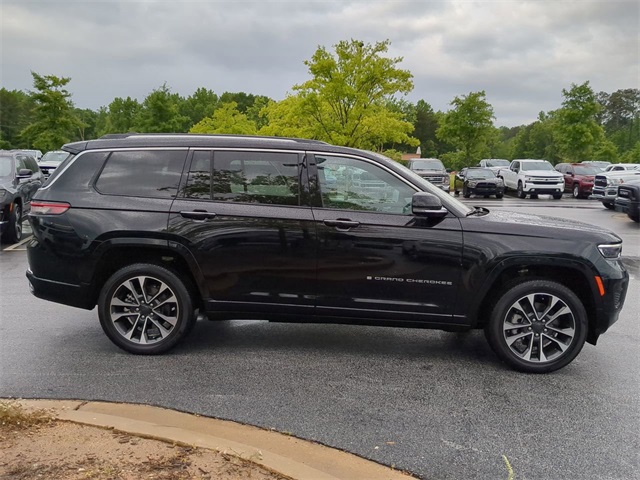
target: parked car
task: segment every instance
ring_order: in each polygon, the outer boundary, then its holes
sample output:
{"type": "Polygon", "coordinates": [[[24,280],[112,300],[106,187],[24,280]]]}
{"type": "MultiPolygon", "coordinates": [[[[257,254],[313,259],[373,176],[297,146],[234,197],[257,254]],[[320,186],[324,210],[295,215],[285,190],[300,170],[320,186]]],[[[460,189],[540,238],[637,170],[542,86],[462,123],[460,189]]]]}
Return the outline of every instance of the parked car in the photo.
{"type": "Polygon", "coordinates": [[[450,177],[446,169],[441,160],[432,158],[424,158],[420,159],[414,159],[409,161],[407,166],[411,170],[426,180],[432,183],[441,189],[446,192],[450,192],[450,177]]]}
{"type": "Polygon", "coordinates": [[[583,164],[592,166],[596,168],[600,171],[604,171],[610,164],[611,166],[611,162],[607,161],[599,161],[587,160],[580,162],[583,164]]]}
{"type": "Polygon", "coordinates": [[[50,151],[45,153],[42,157],[39,163],[39,167],[42,172],[47,179],[53,171],[69,156],[69,153],[61,150],[57,151],[50,151]]]}
{"type": "Polygon", "coordinates": [[[510,164],[510,161],[505,159],[481,159],[477,166],[480,167],[487,168],[491,169],[496,174],[500,168],[508,168],[510,164]]]}
{"type": "Polygon", "coordinates": [[[606,167],[604,171],[609,172],[635,170],[639,168],[640,168],[640,164],[628,163],[621,163],[617,164],[611,164],[606,167]]]}
{"type": "Polygon", "coordinates": [[[626,182],[626,181],[635,180],[640,173],[640,167],[628,170],[603,172],[595,176],[593,192],[590,198],[598,200],[608,209],[615,209],[615,202],[618,192],[618,186],[626,182]]]}
{"type": "Polygon", "coordinates": [[[627,213],[628,217],[636,223],[640,223],[640,178],[627,181],[618,186],[618,193],[614,202],[616,211],[627,213]]]}
{"type": "Polygon", "coordinates": [[[43,177],[34,158],[24,153],[16,151],[0,151],[0,233],[3,242],[11,244],[20,241],[22,237],[22,223],[26,215],[30,210],[31,200],[34,194],[43,183],[43,177]]]}
{"type": "Polygon", "coordinates": [[[519,198],[524,199],[528,194],[532,198],[537,198],[539,194],[548,194],[552,195],[554,199],[561,199],[564,191],[564,176],[554,169],[550,162],[540,159],[515,159],[510,164],[509,168],[500,168],[497,173],[497,176],[503,179],[505,186],[505,192],[509,189],[516,190],[519,198]]]}
{"type": "Polygon", "coordinates": [[[530,372],[548,372],[564,367],[576,357],[586,341],[593,344],[619,318],[630,278],[621,261],[622,240],[612,232],[593,225],[514,212],[504,213],[466,206],[431,183],[380,154],[301,139],[259,137],[168,135],[133,135],[71,143],[62,148],[71,154],[35,195],[29,217],[34,236],[27,249],[28,263],[27,277],[36,297],[90,310],[96,306],[103,331],[118,347],[135,354],[159,354],[172,348],[191,330],[198,315],[214,320],[246,318],[296,322],[324,322],[431,328],[454,331],[482,328],[496,354],[513,368],[530,372]],[[349,180],[374,181],[365,188],[349,180]],[[336,178],[327,189],[326,171],[336,178]]]}
{"type": "Polygon", "coordinates": [[[20,153],[24,153],[32,157],[38,162],[43,155],[41,150],[33,149],[14,149],[16,150],[12,150],[12,151],[20,153]]]}
{"type": "Polygon", "coordinates": [[[582,163],[561,163],[556,165],[556,170],[564,175],[565,188],[565,192],[571,192],[574,198],[588,198],[592,193],[595,176],[600,171],[597,167],[582,163]]]}
{"type": "Polygon", "coordinates": [[[465,168],[456,174],[454,182],[454,194],[457,195],[462,191],[464,197],[468,198],[472,195],[482,195],[486,197],[494,195],[499,199],[503,197],[504,193],[504,184],[502,179],[498,178],[492,170],[488,168],[471,167],[465,168]]]}

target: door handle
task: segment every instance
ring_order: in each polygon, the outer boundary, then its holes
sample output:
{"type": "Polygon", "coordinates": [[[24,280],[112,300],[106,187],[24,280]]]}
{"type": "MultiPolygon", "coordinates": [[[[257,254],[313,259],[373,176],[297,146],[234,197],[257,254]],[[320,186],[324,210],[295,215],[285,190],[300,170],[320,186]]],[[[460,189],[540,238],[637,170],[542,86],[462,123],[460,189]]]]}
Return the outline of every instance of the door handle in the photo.
{"type": "Polygon", "coordinates": [[[323,222],[326,226],[333,227],[340,229],[344,229],[349,230],[347,229],[358,227],[360,224],[360,222],[347,219],[337,219],[335,220],[323,220],[323,222]]]}
{"type": "Polygon", "coordinates": [[[191,219],[196,220],[201,220],[212,219],[216,217],[216,214],[209,212],[205,210],[195,210],[191,211],[181,211],[179,212],[182,217],[191,219]]]}

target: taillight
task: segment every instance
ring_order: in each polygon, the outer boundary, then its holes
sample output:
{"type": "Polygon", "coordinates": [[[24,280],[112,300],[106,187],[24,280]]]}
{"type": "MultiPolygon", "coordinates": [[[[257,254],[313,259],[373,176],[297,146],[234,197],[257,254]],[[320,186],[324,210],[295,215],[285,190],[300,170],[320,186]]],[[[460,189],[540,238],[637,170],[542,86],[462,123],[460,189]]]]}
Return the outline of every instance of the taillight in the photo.
{"type": "Polygon", "coordinates": [[[40,215],[59,215],[65,212],[70,208],[70,204],[63,202],[51,202],[31,201],[31,214],[40,215]]]}

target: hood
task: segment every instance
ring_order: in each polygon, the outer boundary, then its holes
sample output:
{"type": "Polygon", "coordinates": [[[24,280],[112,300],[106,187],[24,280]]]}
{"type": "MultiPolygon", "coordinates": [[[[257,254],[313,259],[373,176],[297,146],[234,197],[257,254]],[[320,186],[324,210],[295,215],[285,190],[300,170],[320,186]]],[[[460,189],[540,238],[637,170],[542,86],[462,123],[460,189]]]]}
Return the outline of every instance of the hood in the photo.
{"type": "Polygon", "coordinates": [[[524,170],[520,172],[523,175],[528,176],[532,175],[539,176],[544,176],[553,177],[564,178],[564,177],[560,172],[548,170],[524,170]]]}
{"type": "Polygon", "coordinates": [[[614,243],[622,241],[620,237],[611,231],[598,226],[578,221],[543,215],[527,214],[514,211],[492,211],[488,214],[483,216],[476,216],[466,217],[470,219],[477,219],[477,222],[464,222],[464,229],[470,231],[505,234],[524,235],[531,237],[548,238],[559,238],[577,241],[610,242],[614,243]]]}

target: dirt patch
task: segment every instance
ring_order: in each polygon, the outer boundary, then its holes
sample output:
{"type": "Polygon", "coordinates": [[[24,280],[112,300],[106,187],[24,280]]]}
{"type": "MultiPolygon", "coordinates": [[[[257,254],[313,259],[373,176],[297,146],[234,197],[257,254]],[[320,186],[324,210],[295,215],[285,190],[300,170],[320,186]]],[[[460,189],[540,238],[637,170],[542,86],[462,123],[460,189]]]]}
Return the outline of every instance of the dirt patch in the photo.
{"type": "Polygon", "coordinates": [[[289,480],[289,478],[269,471],[247,459],[239,458],[231,452],[219,452],[180,445],[174,445],[161,441],[142,438],[110,430],[43,418],[36,422],[6,423],[0,427],[0,479],[22,480],[33,479],[86,480],[134,480],[145,479],[168,480],[199,479],[227,479],[249,478],[253,480],[289,480]]]}

